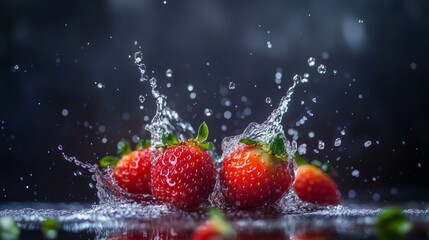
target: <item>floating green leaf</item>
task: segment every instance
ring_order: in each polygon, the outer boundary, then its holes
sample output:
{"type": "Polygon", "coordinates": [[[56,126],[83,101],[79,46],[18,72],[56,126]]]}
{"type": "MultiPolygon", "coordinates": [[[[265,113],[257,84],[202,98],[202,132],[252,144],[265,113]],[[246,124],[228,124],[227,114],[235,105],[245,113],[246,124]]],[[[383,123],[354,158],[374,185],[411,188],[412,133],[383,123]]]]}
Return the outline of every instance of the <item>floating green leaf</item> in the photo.
{"type": "Polygon", "coordinates": [[[243,138],[239,140],[239,142],[247,145],[256,145],[258,142],[254,140],[247,138],[243,138]]]}
{"type": "Polygon", "coordinates": [[[130,145],[128,141],[122,140],[118,142],[117,147],[117,154],[121,157],[128,154],[132,151],[130,145]]]}
{"type": "Polygon", "coordinates": [[[230,223],[226,221],[223,214],[220,210],[213,208],[208,210],[208,214],[216,229],[222,236],[223,238],[221,239],[233,239],[235,235],[235,232],[230,223]]]}
{"type": "Polygon", "coordinates": [[[0,239],[5,240],[15,240],[19,239],[20,231],[20,230],[17,226],[15,221],[12,217],[6,216],[0,218],[0,239]]]}
{"type": "Polygon", "coordinates": [[[136,150],[143,150],[149,148],[151,144],[150,140],[144,139],[140,139],[137,144],[136,146],[136,150]]]}
{"type": "Polygon", "coordinates": [[[204,121],[199,127],[197,137],[193,140],[196,142],[201,143],[208,139],[209,131],[207,124],[204,121]]]}
{"type": "Polygon", "coordinates": [[[175,136],[172,134],[168,132],[164,132],[162,136],[162,143],[166,146],[175,145],[180,144],[180,140],[175,136]]]}
{"type": "Polygon", "coordinates": [[[270,140],[269,147],[271,152],[275,155],[282,156],[286,154],[286,150],[284,145],[284,141],[281,134],[280,133],[276,135],[270,140]]]}
{"type": "Polygon", "coordinates": [[[115,167],[120,159],[120,158],[112,156],[106,156],[102,158],[99,163],[100,163],[100,167],[105,168],[109,167],[109,166],[113,168],[115,167]]]}
{"type": "Polygon", "coordinates": [[[375,225],[375,229],[377,237],[381,240],[400,240],[405,239],[405,235],[411,231],[412,227],[411,222],[407,220],[401,209],[396,207],[391,207],[383,209],[379,215],[376,221],[375,225]]]}
{"type": "Polygon", "coordinates": [[[58,221],[53,219],[47,219],[43,221],[41,225],[41,230],[45,238],[50,239],[55,239],[58,235],[58,231],[60,227],[60,225],[58,221]]]}

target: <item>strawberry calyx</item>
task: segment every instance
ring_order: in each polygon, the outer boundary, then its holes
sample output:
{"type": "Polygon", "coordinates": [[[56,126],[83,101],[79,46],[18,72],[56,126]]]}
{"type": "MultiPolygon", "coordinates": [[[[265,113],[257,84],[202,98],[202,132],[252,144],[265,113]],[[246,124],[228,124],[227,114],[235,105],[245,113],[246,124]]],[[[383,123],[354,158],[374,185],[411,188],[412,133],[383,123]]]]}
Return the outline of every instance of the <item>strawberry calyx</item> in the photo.
{"type": "Polygon", "coordinates": [[[283,138],[281,133],[277,133],[272,139],[271,138],[268,144],[264,142],[247,138],[243,138],[238,141],[246,145],[253,145],[257,147],[261,150],[270,154],[284,161],[287,161],[287,153],[285,147],[283,138]]]}
{"type": "Polygon", "coordinates": [[[180,141],[176,136],[169,132],[164,132],[162,136],[162,143],[163,145],[156,147],[170,148],[182,145],[185,145],[197,147],[203,150],[211,150],[214,146],[212,142],[206,142],[207,138],[208,138],[209,132],[207,124],[204,121],[199,127],[197,136],[193,139],[190,139],[186,141],[180,141]]]}
{"type": "MultiPolygon", "coordinates": [[[[99,163],[101,168],[105,168],[110,167],[114,168],[122,157],[126,155],[127,155],[133,151],[129,142],[125,140],[122,140],[118,142],[117,147],[117,156],[105,156],[101,159],[99,163]]],[[[136,150],[142,150],[146,149],[150,147],[150,140],[142,139],[140,139],[137,143],[135,149],[136,150]]]]}
{"type": "Polygon", "coordinates": [[[309,163],[307,159],[306,159],[301,155],[297,152],[296,152],[294,156],[295,156],[295,162],[296,162],[298,166],[311,165],[321,170],[325,173],[332,176],[337,176],[338,174],[338,172],[327,162],[325,162],[323,163],[317,160],[313,160],[309,163]]]}
{"type": "Polygon", "coordinates": [[[213,209],[209,209],[208,214],[216,230],[223,238],[224,239],[229,239],[234,237],[235,233],[234,229],[232,227],[225,219],[223,213],[218,210],[219,209],[211,208],[213,209]]]}

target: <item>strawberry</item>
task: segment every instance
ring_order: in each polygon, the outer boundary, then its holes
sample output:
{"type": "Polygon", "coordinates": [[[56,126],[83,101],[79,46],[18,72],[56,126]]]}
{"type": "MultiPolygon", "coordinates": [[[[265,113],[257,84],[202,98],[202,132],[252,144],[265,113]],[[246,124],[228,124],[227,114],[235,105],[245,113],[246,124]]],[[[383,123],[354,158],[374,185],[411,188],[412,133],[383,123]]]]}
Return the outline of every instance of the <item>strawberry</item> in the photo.
{"type": "Polygon", "coordinates": [[[118,186],[129,193],[136,194],[151,194],[150,183],[150,172],[152,155],[149,149],[150,143],[149,141],[141,141],[138,145],[136,150],[132,152],[128,143],[124,141],[120,141],[118,144],[118,153],[121,157],[106,156],[100,160],[100,166],[105,167],[109,166],[114,168],[113,173],[113,177],[117,182],[118,186]]]}
{"type": "Polygon", "coordinates": [[[340,202],[340,193],[336,184],[332,178],[318,167],[317,166],[321,163],[314,163],[314,165],[307,164],[302,162],[302,157],[297,156],[297,161],[299,166],[296,175],[295,181],[293,185],[294,190],[300,199],[304,201],[321,205],[338,205],[340,202]]]}
{"type": "Polygon", "coordinates": [[[221,166],[220,175],[221,188],[227,204],[235,206],[239,208],[252,208],[266,205],[274,203],[280,199],[285,193],[289,191],[291,183],[293,179],[293,172],[287,158],[283,139],[281,134],[277,134],[270,141],[269,145],[261,142],[248,139],[241,139],[240,142],[247,145],[239,148],[224,159],[221,166]]]}
{"type": "Polygon", "coordinates": [[[153,195],[156,199],[180,208],[192,208],[207,200],[209,194],[213,191],[216,175],[216,171],[214,163],[209,154],[205,151],[212,148],[213,144],[208,142],[204,142],[208,136],[208,127],[204,122],[199,128],[197,138],[181,142],[172,133],[164,133],[162,139],[164,151],[159,158],[156,159],[151,170],[151,187],[153,195]]]}
{"type": "Polygon", "coordinates": [[[206,222],[196,228],[191,237],[191,240],[207,240],[211,239],[222,240],[235,239],[235,232],[228,222],[224,218],[222,213],[216,210],[212,209],[209,213],[210,217],[206,222]]]}

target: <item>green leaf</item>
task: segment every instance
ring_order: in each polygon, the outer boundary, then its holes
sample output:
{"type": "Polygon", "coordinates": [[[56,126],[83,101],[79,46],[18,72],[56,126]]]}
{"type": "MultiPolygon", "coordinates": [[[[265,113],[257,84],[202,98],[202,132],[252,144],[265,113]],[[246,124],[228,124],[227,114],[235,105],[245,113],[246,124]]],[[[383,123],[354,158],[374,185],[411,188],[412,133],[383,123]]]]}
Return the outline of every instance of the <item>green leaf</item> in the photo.
{"type": "Polygon", "coordinates": [[[59,222],[53,219],[47,219],[43,221],[41,226],[41,230],[45,238],[50,239],[55,239],[58,235],[58,231],[60,227],[60,226],[59,222]]]}
{"type": "Polygon", "coordinates": [[[0,239],[5,240],[15,240],[19,239],[20,231],[20,230],[17,226],[15,221],[12,217],[6,216],[2,217],[0,217],[0,239]]]}
{"type": "Polygon", "coordinates": [[[209,131],[207,124],[204,121],[199,127],[197,137],[193,140],[199,143],[201,143],[208,139],[209,131]]]}
{"type": "Polygon", "coordinates": [[[137,144],[136,146],[136,150],[143,150],[149,148],[151,144],[150,140],[144,139],[140,139],[137,144]]]}
{"type": "Polygon", "coordinates": [[[121,157],[128,154],[132,151],[129,143],[127,142],[129,141],[122,140],[118,142],[117,147],[117,154],[121,157]]]}
{"type": "Polygon", "coordinates": [[[276,135],[270,140],[269,147],[271,152],[275,155],[281,156],[286,154],[286,150],[285,148],[283,139],[281,134],[280,133],[276,135]]]}
{"type": "Polygon", "coordinates": [[[377,237],[381,240],[398,240],[405,239],[405,235],[411,231],[412,227],[411,222],[407,220],[401,209],[396,207],[391,207],[383,209],[376,220],[375,227],[377,237]]]}
{"type": "Polygon", "coordinates": [[[112,156],[106,156],[102,158],[99,163],[100,165],[100,167],[105,168],[109,167],[109,166],[113,168],[115,167],[120,159],[120,158],[112,156]]]}
{"type": "Polygon", "coordinates": [[[166,146],[175,145],[180,144],[180,140],[175,136],[172,134],[168,132],[164,132],[162,136],[162,143],[166,146]]]}
{"type": "Polygon", "coordinates": [[[247,138],[243,138],[239,140],[239,142],[247,145],[256,145],[258,142],[254,140],[247,138]]]}
{"type": "Polygon", "coordinates": [[[209,150],[213,149],[214,145],[212,142],[203,142],[205,143],[200,143],[198,144],[199,148],[203,149],[204,150],[209,150]]]}
{"type": "Polygon", "coordinates": [[[295,162],[296,162],[298,166],[307,165],[308,163],[308,161],[297,152],[296,151],[294,155],[295,157],[295,162]]]}

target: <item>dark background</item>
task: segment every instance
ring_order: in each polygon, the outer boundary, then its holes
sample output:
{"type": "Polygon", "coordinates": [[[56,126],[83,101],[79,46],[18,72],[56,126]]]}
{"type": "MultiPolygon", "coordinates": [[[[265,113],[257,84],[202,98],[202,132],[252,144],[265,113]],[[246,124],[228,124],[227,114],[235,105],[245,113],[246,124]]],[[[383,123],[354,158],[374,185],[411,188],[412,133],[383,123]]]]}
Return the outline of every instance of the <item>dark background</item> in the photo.
{"type": "Polygon", "coordinates": [[[284,121],[285,130],[292,128],[299,131],[298,144],[306,143],[308,147],[306,158],[332,162],[339,172],[338,183],[345,199],[388,202],[407,200],[427,201],[429,195],[428,166],[428,103],[429,1],[389,1],[172,1],[111,0],[101,1],[48,1],[0,0],[0,201],[39,201],[44,202],[97,201],[96,193],[89,173],[62,158],[58,145],[63,145],[65,153],[84,162],[97,163],[101,156],[115,153],[116,144],[121,138],[150,137],[143,127],[154,116],[155,108],[148,82],[139,82],[140,75],[133,58],[135,51],[142,50],[149,75],[158,78],[160,90],[168,96],[169,106],[178,111],[182,118],[196,126],[206,120],[211,130],[211,138],[219,148],[222,137],[239,133],[251,122],[263,122],[285,94],[295,74],[310,73],[310,82],[298,86],[284,121]],[[318,74],[316,68],[322,63],[327,66],[327,74],[318,74]],[[282,83],[276,84],[275,72],[282,70],[282,83]],[[318,140],[324,140],[326,147],[317,154],[318,140]],[[309,67],[306,60],[310,57],[316,58],[316,66],[309,67]],[[303,126],[294,125],[305,115],[308,119],[303,126]],[[340,148],[332,145],[338,136],[343,140],[340,148]],[[189,84],[193,85],[196,99],[190,97],[189,84]],[[232,112],[232,119],[224,119],[224,111],[232,112]],[[204,108],[212,109],[213,115],[205,116],[204,108]],[[166,69],[174,70],[171,79],[166,76],[166,69]],[[141,94],[147,98],[142,105],[138,99],[141,94]],[[235,82],[235,89],[227,89],[230,82],[235,82]],[[373,141],[370,147],[363,147],[367,140],[373,141]],[[272,99],[271,105],[266,103],[267,96],[272,99]],[[315,136],[311,139],[308,132],[313,132],[315,136]],[[100,89],[96,83],[103,83],[100,89]]]}

